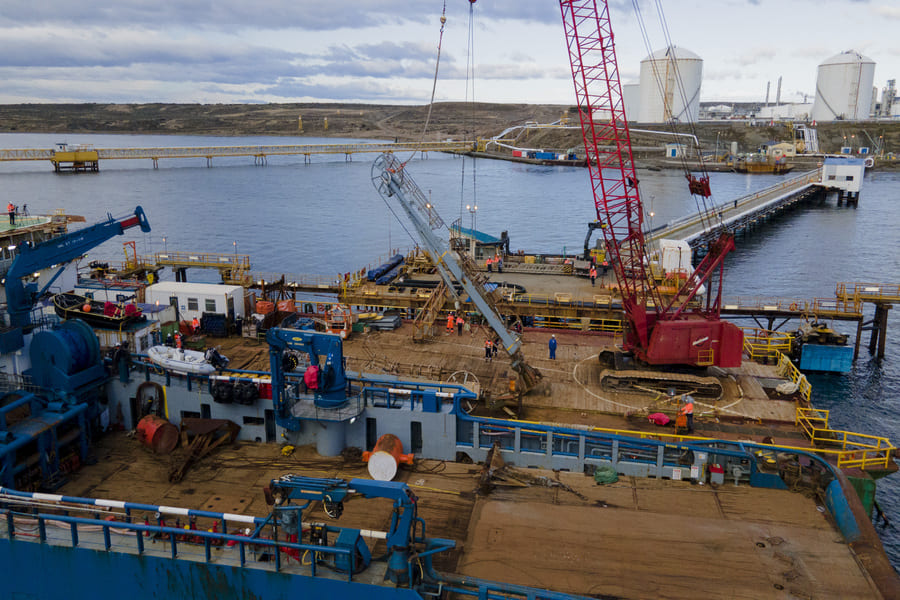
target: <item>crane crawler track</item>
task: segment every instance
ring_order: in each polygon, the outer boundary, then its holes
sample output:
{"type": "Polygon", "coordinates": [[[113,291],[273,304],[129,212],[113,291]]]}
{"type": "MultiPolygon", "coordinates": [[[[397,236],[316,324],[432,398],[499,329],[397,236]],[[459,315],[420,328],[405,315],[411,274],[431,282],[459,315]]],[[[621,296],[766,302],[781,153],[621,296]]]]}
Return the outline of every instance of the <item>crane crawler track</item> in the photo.
{"type": "Polygon", "coordinates": [[[710,400],[718,400],[723,395],[723,387],[720,381],[714,377],[704,377],[687,374],[658,372],[646,370],[614,370],[606,369],[601,374],[601,386],[604,391],[647,394],[652,392],[667,396],[670,389],[674,389],[676,395],[689,394],[699,399],[710,400]]]}

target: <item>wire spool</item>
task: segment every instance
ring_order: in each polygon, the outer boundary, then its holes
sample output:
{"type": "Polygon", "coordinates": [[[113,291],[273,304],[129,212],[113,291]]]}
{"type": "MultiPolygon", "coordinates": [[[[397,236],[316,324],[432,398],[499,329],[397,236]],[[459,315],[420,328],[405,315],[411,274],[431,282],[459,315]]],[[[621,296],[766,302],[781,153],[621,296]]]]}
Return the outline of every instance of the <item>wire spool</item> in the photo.
{"type": "Polygon", "coordinates": [[[29,353],[33,365],[43,365],[47,371],[52,365],[52,370],[69,375],[76,374],[98,363],[100,359],[99,343],[92,329],[82,321],[76,319],[72,319],[51,330],[42,331],[34,335],[29,353]]]}
{"type": "Polygon", "coordinates": [[[139,441],[157,454],[170,454],[174,449],[178,442],[179,434],[178,429],[171,423],[165,419],[155,415],[151,414],[144,417],[138,422],[137,429],[137,436],[139,441]]]}
{"type": "Polygon", "coordinates": [[[395,477],[400,462],[412,464],[413,454],[403,454],[403,445],[399,438],[395,435],[388,433],[380,437],[372,451],[364,453],[363,459],[368,461],[368,471],[373,480],[384,481],[390,481],[395,477]]]}

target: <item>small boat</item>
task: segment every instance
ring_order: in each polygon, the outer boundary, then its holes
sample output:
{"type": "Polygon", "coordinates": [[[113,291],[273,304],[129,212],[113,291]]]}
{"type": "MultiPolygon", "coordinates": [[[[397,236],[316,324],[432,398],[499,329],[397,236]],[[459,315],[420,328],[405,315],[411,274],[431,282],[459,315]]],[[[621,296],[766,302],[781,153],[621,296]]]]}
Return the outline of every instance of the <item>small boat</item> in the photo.
{"type": "Polygon", "coordinates": [[[83,296],[71,293],[61,293],[54,296],[53,301],[55,312],[62,319],[81,319],[93,327],[109,329],[118,329],[131,324],[146,321],[146,317],[135,303],[118,303],[93,300],[83,296]]]}
{"type": "Polygon", "coordinates": [[[203,352],[182,349],[178,349],[163,345],[149,347],[147,352],[149,359],[156,364],[168,370],[185,373],[208,375],[216,370],[214,366],[208,362],[203,352]]]}

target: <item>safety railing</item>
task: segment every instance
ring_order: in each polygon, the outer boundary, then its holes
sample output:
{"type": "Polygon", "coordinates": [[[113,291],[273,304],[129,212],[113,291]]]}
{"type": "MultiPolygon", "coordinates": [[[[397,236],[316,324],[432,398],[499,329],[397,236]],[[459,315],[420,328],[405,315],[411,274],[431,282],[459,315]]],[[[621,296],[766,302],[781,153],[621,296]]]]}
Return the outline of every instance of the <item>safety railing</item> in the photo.
{"type": "Polygon", "coordinates": [[[141,261],[164,265],[180,266],[241,268],[248,271],[250,267],[250,255],[243,255],[224,253],[208,253],[175,251],[167,252],[159,252],[149,256],[140,256],[141,261]]]}
{"type": "Polygon", "coordinates": [[[751,360],[757,361],[777,358],[778,353],[789,353],[791,348],[791,336],[782,332],[778,332],[757,328],[742,328],[744,333],[743,343],[745,351],[751,360]]]}
{"type": "MultiPolygon", "coordinates": [[[[309,544],[230,534],[199,528],[170,527],[163,524],[142,523],[129,521],[79,517],[62,514],[44,514],[0,508],[5,527],[0,529],[0,537],[49,545],[87,548],[98,551],[157,555],[164,551],[173,560],[183,560],[213,564],[236,565],[280,572],[307,572],[316,577],[318,560],[303,561],[304,556],[343,556],[347,563],[356,566],[353,549],[309,544]],[[272,561],[259,561],[253,559],[264,552],[274,557],[272,561]],[[151,546],[151,540],[162,540],[168,549],[151,546]],[[228,553],[212,552],[214,548],[232,550],[228,553]]],[[[213,517],[216,529],[227,520],[224,514],[213,517]]],[[[347,581],[353,581],[353,568],[346,575],[347,581]]]]}
{"type": "Polygon", "coordinates": [[[896,302],[900,301],[900,284],[863,283],[857,282],[843,282],[837,284],[835,294],[838,299],[849,302],[878,301],[892,301],[896,302]]]}
{"type": "Polygon", "coordinates": [[[888,468],[892,459],[895,448],[887,438],[841,430],[832,430],[829,426],[829,411],[818,409],[797,407],[796,423],[816,446],[838,447],[839,451],[835,452],[837,466],[841,468],[858,467],[863,469],[888,468]]]}
{"type": "Polygon", "coordinates": [[[799,299],[781,298],[735,297],[724,299],[722,306],[724,311],[751,310],[762,312],[787,312],[798,313],[813,316],[830,316],[836,314],[852,316],[860,315],[862,311],[862,304],[860,300],[852,298],[845,299],[838,296],[834,298],[799,299]]]}
{"type": "Polygon", "coordinates": [[[789,378],[794,383],[798,386],[798,390],[802,401],[798,403],[798,408],[805,408],[811,406],[811,401],[812,387],[805,375],[801,373],[788,356],[783,353],[779,352],[777,366],[778,372],[789,378]]]}

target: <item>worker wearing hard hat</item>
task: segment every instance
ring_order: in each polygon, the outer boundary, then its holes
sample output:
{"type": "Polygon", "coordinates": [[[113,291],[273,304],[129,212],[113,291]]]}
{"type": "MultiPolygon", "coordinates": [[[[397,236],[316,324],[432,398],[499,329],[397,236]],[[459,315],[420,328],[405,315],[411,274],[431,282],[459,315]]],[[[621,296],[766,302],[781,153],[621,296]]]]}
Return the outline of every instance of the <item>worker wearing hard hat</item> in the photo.
{"type": "Polygon", "coordinates": [[[548,343],[549,353],[549,357],[552,361],[556,359],[556,352],[558,344],[554,333],[550,339],[548,343]]]}
{"type": "Polygon", "coordinates": [[[690,434],[694,433],[693,424],[694,401],[691,395],[685,395],[682,399],[682,406],[679,412],[680,415],[684,415],[687,420],[687,433],[690,434]]]}

